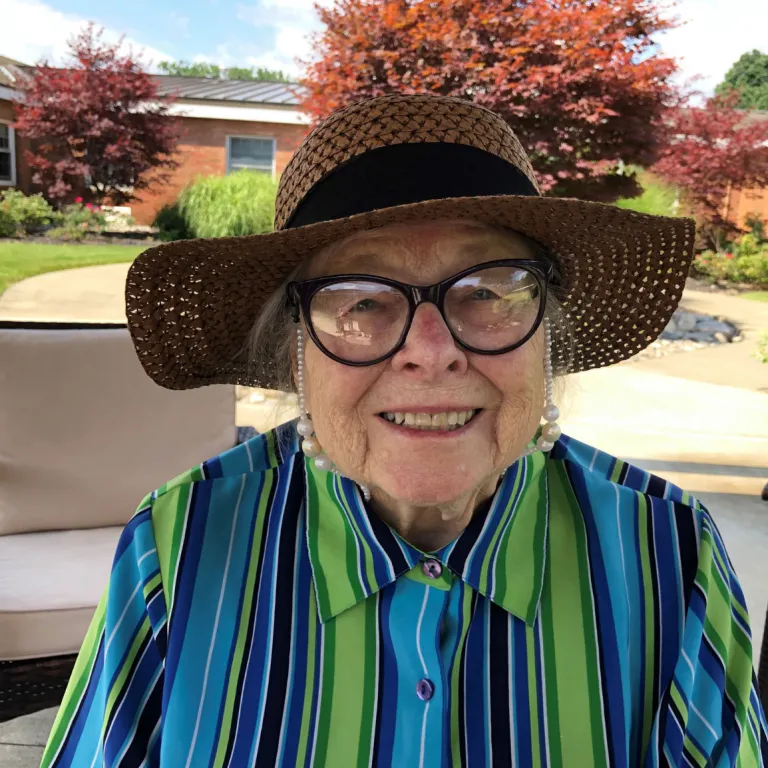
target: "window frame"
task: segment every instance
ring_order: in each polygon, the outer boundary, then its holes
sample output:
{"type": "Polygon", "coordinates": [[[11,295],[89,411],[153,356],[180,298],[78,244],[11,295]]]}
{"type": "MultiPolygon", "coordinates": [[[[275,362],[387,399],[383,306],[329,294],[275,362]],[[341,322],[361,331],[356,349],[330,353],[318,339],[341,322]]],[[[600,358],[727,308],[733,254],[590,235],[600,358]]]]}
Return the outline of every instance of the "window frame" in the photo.
{"type": "MultiPolygon", "coordinates": [[[[272,161],[271,176],[274,180],[276,172],[277,139],[273,136],[255,135],[229,134],[226,137],[226,152],[225,175],[234,171],[230,168],[231,160],[231,139],[254,139],[270,141],[272,144],[272,161]]],[[[259,169],[255,168],[252,170],[266,172],[266,169],[259,169]]]]}
{"type": "MultiPolygon", "coordinates": [[[[0,178],[0,187],[15,187],[17,183],[16,145],[15,138],[15,131],[11,121],[4,119],[0,119],[0,124],[8,126],[9,136],[9,144],[8,153],[10,157],[10,179],[6,179],[0,178]]],[[[0,152],[6,153],[5,150],[0,150],[0,152]]]]}

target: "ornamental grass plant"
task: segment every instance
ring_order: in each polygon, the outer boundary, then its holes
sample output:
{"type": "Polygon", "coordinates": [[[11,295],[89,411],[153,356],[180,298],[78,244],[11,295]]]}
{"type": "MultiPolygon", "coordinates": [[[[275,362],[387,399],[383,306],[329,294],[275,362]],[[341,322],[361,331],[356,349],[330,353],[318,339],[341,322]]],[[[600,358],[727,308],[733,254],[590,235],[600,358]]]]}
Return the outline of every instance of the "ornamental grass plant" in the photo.
{"type": "Polygon", "coordinates": [[[199,177],[183,190],[178,199],[178,210],[191,236],[209,238],[260,234],[273,230],[275,200],[277,191],[277,182],[269,174],[248,170],[242,170],[223,176],[199,177]]]}

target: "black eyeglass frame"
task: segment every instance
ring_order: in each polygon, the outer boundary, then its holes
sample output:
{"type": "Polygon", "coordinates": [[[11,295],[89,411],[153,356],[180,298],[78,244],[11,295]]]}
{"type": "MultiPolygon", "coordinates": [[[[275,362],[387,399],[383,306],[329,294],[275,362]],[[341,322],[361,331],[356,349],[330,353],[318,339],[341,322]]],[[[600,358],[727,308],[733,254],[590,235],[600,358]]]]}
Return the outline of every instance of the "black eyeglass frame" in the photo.
{"type": "Polygon", "coordinates": [[[545,313],[549,284],[554,274],[554,263],[531,259],[500,259],[476,265],[430,286],[419,286],[405,283],[388,278],[358,273],[333,275],[289,283],[286,289],[287,298],[292,311],[292,319],[297,324],[303,314],[309,336],[324,354],[338,363],[354,367],[364,367],[381,363],[395,355],[404,345],[411,326],[416,309],[423,303],[434,303],[456,343],[467,351],[483,355],[498,355],[507,353],[525,344],[537,332],[545,313]],[[348,280],[363,280],[384,285],[398,290],[408,300],[409,314],[401,336],[390,352],[371,361],[348,361],[332,353],[323,345],[315,331],[311,318],[310,306],[314,295],[327,285],[348,280]],[[539,289],[539,307],[536,318],[529,332],[519,341],[502,349],[489,351],[476,348],[464,343],[456,334],[445,314],[444,301],[448,290],[460,280],[478,271],[496,267],[517,267],[531,274],[536,281],[539,289]]]}

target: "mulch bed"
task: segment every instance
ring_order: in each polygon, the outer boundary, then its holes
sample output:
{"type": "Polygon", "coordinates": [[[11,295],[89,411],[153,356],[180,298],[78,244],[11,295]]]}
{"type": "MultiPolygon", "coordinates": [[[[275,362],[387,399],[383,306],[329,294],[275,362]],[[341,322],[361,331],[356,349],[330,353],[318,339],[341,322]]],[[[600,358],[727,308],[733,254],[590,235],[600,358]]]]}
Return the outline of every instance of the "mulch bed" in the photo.
{"type": "Polygon", "coordinates": [[[722,293],[723,294],[737,296],[743,293],[755,292],[763,290],[768,290],[768,286],[744,283],[711,283],[692,277],[688,277],[685,285],[686,289],[691,290],[722,293]]]}
{"type": "Polygon", "coordinates": [[[71,240],[60,238],[54,238],[43,235],[35,235],[22,238],[0,238],[0,243],[22,243],[45,244],[80,245],[106,244],[111,245],[145,245],[149,247],[163,242],[149,235],[138,235],[134,233],[104,233],[97,235],[90,235],[80,240],[71,240]]]}

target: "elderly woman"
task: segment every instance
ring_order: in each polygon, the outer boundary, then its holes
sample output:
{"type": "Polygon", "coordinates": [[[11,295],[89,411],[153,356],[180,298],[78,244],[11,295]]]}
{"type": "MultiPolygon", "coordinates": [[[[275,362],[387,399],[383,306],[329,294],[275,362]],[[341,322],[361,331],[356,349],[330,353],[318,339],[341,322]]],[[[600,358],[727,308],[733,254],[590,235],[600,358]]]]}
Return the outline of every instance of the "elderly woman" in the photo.
{"type": "Polygon", "coordinates": [[[621,361],[647,346],[664,328],[678,302],[692,253],[693,225],[688,220],[656,218],[580,201],[542,198],[522,147],[504,120],[464,101],[426,96],[391,96],[358,103],[329,117],[308,136],[281,178],[274,233],[254,237],[176,243],[150,249],[132,265],[127,287],[128,319],[144,370],[160,385],[177,390],[221,383],[297,387],[301,417],[198,466],[148,494],[123,532],[108,587],[93,619],[45,752],[43,766],[533,766],[760,766],[768,762],[766,723],[756,695],[749,624],[744,597],[713,519],[697,500],[667,482],[560,434],[554,377],[621,361]]]}

